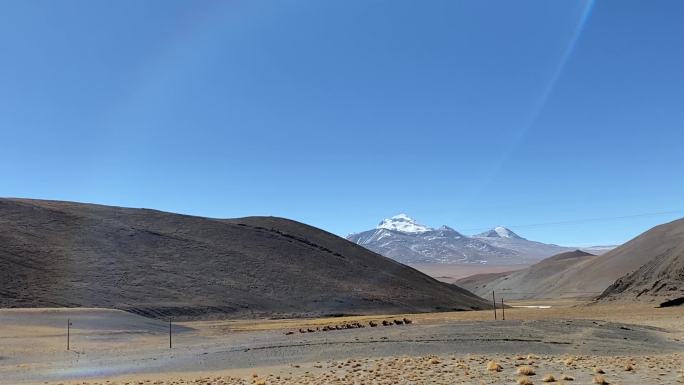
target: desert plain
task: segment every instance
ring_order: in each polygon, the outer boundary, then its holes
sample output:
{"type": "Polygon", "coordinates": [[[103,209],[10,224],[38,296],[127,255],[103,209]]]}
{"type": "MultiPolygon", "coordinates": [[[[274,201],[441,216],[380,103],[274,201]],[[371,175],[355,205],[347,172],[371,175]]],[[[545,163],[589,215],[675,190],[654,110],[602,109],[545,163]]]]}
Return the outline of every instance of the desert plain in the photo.
{"type": "Polygon", "coordinates": [[[591,304],[578,300],[536,300],[509,304],[503,321],[500,308],[495,322],[492,310],[479,311],[337,317],[309,319],[202,321],[172,323],[172,348],[169,348],[169,323],[163,320],[155,320],[116,310],[96,309],[0,309],[0,384],[401,384],[675,384],[684,382],[684,307],[656,308],[650,304],[591,304]],[[71,320],[70,351],[66,350],[66,319],[71,320]],[[366,327],[342,328],[355,322],[366,327]],[[392,326],[383,326],[382,321],[392,322],[392,326]],[[545,308],[515,306],[551,306],[545,308]],[[322,331],[336,326],[342,329],[322,331]],[[371,320],[379,325],[370,327],[371,320]]]}

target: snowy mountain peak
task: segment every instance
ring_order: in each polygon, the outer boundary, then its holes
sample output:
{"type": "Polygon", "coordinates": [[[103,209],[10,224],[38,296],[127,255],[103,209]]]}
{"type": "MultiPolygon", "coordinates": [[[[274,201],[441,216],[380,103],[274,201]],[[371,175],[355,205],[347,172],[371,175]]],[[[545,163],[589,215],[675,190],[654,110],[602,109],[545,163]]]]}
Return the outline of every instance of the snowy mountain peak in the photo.
{"type": "Polygon", "coordinates": [[[406,214],[399,214],[380,222],[376,228],[349,235],[348,240],[376,252],[403,263],[445,263],[460,264],[465,263],[513,265],[532,264],[550,256],[576,249],[527,240],[519,236],[512,231],[502,226],[494,228],[484,233],[473,236],[467,236],[445,225],[438,228],[432,228],[418,223],[406,214]]]}
{"type": "Polygon", "coordinates": [[[394,216],[388,219],[385,219],[378,224],[377,229],[385,229],[397,231],[407,233],[422,233],[432,231],[432,229],[428,227],[418,223],[413,219],[407,215],[402,213],[394,216]]]}
{"type": "Polygon", "coordinates": [[[415,222],[415,220],[404,213],[400,213],[390,218],[390,219],[406,221],[415,222]]]}
{"type": "Polygon", "coordinates": [[[524,239],[519,236],[511,230],[507,228],[502,226],[498,226],[491,230],[476,235],[476,237],[497,238],[520,239],[524,239]]]}
{"type": "Polygon", "coordinates": [[[459,234],[456,230],[446,225],[442,225],[436,230],[442,231],[453,232],[459,234]]]}

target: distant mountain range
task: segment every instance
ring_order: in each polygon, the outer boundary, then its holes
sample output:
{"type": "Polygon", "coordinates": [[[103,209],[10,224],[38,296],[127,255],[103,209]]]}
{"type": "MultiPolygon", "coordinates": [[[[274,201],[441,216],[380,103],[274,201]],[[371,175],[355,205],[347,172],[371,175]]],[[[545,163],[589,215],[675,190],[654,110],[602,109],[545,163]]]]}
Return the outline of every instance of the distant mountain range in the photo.
{"type": "MultiPolygon", "coordinates": [[[[362,246],[403,263],[468,263],[524,265],[532,264],[552,255],[576,250],[576,247],[566,247],[533,241],[523,238],[507,228],[501,226],[472,236],[467,236],[447,226],[433,228],[420,224],[406,214],[400,214],[381,221],[375,229],[349,235],[347,239],[362,246]]],[[[616,246],[598,246],[582,249],[597,255],[610,250],[616,246]]]]}

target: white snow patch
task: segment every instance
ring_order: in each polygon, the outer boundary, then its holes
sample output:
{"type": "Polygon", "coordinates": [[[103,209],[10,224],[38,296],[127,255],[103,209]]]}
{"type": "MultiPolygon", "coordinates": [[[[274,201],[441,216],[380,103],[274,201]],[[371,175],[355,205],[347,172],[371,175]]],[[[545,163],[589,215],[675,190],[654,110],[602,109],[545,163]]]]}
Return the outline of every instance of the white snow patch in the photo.
{"type": "Polygon", "coordinates": [[[402,213],[394,216],[388,219],[385,219],[375,228],[380,229],[385,229],[397,231],[407,233],[422,233],[434,230],[433,229],[418,223],[413,219],[407,215],[402,213]]]}

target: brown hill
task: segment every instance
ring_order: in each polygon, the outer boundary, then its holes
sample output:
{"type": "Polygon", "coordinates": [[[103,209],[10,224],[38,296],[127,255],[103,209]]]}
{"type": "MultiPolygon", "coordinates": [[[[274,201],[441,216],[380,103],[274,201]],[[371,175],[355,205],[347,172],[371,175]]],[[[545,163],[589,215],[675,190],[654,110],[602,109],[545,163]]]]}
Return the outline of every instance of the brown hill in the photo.
{"type": "Polygon", "coordinates": [[[565,280],[558,285],[558,290],[595,292],[596,297],[619,278],[635,271],[657,257],[670,253],[684,244],[684,218],[675,221],[654,227],[619,247],[593,260],[587,262],[571,274],[567,275],[565,280]]]}
{"type": "Polygon", "coordinates": [[[618,279],[599,296],[599,301],[632,301],[636,300],[663,303],[684,303],[684,221],[678,221],[652,230],[654,233],[649,237],[649,241],[659,243],[659,245],[652,244],[652,248],[657,248],[656,255],[638,269],[618,279]]]}
{"type": "MultiPolygon", "coordinates": [[[[566,296],[557,292],[556,285],[563,280],[564,275],[571,273],[578,265],[599,257],[579,250],[554,255],[524,269],[512,272],[505,273],[483,274],[464,278],[454,282],[460,286],[466,288],[481,296],[491,296],[492,290],[508,299],[552,298],[566,296]]],[[[584,292],[580,293],[574,292],[571,296],[584,295],[584,292]]]]}
{"type": "Polygon", "coordinates": [[[155,317],[172,316],[187,318],[316,316],[338,314],[480,309],[490,305],[468,291],[435,280],[411,268],[369,251],[342,238],[313,227],[282,218],[258,217],[222,220],[175,214],[157,211],[65,202],[16,199],[0,199],[0,307],[101,307],[121,309],[155,317]]]}
{"type": "Polygon", "coordinates": [[[460,280],[455,283],[482,295],[491,294],[492,290],[511,293],[510,298],[549,298],[572,297],[595,297],[600,295],[605,300],[622,298],[652,300],[679,295],[674,288],[682,286],[681,273],[681,256],[684,249],[684,218],[654,227],[619,247],[600,256],[562,255],[549,258],[527,269],[494,279],[460,280]],[[604,293],[610,285],[611,289],[604,293]]]}

